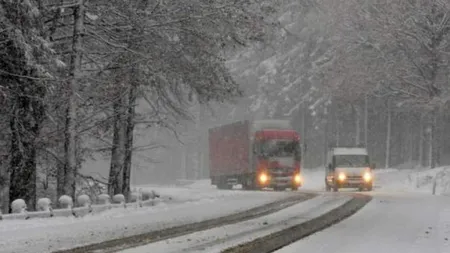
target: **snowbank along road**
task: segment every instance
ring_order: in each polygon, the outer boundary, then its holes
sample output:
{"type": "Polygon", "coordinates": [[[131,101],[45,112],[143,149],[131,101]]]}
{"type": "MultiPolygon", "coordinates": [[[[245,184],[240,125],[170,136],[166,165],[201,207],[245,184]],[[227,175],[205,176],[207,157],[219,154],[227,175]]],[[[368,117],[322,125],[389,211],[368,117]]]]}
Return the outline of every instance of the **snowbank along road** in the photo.
{"type": "MultiPolygon", "coordinates": [[[[161,196],[166,195],[171,196],[175,203],[171,204],[162,203],[154,207],[120,210],[112,210],[96,215],[88,215],[81,218],[65,217],[25,220],[10,220],[0,222],[0,253],[46,253],[114,240],[119,243],[121,239],[189,224],[197,223],[231,215],[238,218],[246,217],[249,213],[263,215],[265,211],[272,210],[272,207],[287,207],[276,203],[268,206],[264,206],[280,200],[293,204],[298,203],[292,199],[284,200],[295,195],[299,201],[311,195],[285,192],[251,192],[235,190],[231,191],[222,191],[201,185],[197,188],[162,186],[151,186],[150,189],[155,189],[161,196]]],[[[253,218],[258,216],[247,216],[247,218],[253,218]]],[[[80,250],[77,252],[89,252],[80,250]]]]}

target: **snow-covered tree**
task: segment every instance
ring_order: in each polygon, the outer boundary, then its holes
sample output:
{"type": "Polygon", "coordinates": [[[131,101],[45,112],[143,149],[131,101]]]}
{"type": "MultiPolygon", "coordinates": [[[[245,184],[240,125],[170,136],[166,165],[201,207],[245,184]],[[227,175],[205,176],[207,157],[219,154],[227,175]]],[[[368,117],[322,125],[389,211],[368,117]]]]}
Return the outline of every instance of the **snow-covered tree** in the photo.
{"type": "Polygon", "coordinates": [[[10,142],[9,165],[8,172],[10,172],[9,197],[11,201],[17,199],[24,199],[29,207],[34,208],[36,204],[36,174],[37,142],[45,116],[45,97],[53,84],[54,77],[51,73],[56,59],[44,34],[44,22],[37,1],[0,1],[0,35],[3,46],[1,47],[0,74],[3,105],[7,106],[8,110],[4,112],[5,120],[9,122],[9,132],[3,132],[10,142]]]}
{"type": "MultiPolygon", "coordinates": [[[[348,10],[350,14],[341,18],[342,32],[347,37],[341,40],[343,55],[348,56],[343,65],[347,70],[345,75],[351,74],[351,81],[359,80],[354,74],[361,75],[364,82],[372,85],[365,90],[371,90],[393,98],[396,102],[397,107],[409,108],[412,113],[426,114],[430,129],[430,166],[435,167],[438,162],[439,146],[439,127],[435,120],[442,117],[442,108],[447,104],[449,91],[447,79],[450,72],[448,52],[450,35],[450,22],[448,16],[450,5],[444,1],[405,1],[396,3],[380,0],[378,1],[353,1],[348,10]]],[[[354,89],[356,85],[346,84],[349,89],[354,89]]]]}

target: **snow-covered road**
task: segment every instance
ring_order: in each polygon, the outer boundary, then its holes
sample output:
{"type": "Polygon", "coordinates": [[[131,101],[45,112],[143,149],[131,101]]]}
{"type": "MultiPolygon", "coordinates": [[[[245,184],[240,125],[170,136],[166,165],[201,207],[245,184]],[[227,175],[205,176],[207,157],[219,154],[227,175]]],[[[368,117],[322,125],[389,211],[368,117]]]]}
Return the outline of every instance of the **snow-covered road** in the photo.
{"type": "Polygon", "coordinates": [[[351,199],[351,197],[345,195],[327,194],[305,201],[272,214],[258,218],[238,223],[215,228],[182,236],[139,247],[121,251],[121,253],[145,253],[150,252],[159,253],[190,253],[199,252],[218,253],[225,249],[272,233],[306,221],[319,216],[333,209],[338,207],[351,199]]]}
{"type": "Polygon", "coordinates": [[[381,191],[373,194],[375,198],[360,211],[346,220],[318,233],[276,251],[278,253],[291,253],[304,252],[325,253],[334,252],[357,253],[381,252],[386,253],[446,253],[450,252],[450,201],[448,197],[432,196],[419,193],[389,193],[381,191]]]}

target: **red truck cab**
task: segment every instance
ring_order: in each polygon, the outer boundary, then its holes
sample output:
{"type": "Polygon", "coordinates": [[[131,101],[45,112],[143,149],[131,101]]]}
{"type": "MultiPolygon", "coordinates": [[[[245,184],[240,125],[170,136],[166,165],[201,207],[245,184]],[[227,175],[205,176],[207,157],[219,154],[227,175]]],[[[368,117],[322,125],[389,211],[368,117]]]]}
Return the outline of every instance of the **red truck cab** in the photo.
{"type": "Polygon", "coordinates": [[[302,185],[300,162],[301,162],[300,139],[298,133],[294,130],[265,129],[255,132],[255,140],[253,144],[254,149],[253,153],[256,166],[256,187],[268,187],[276,189],[291,188],[295,190],[302,185]]]}

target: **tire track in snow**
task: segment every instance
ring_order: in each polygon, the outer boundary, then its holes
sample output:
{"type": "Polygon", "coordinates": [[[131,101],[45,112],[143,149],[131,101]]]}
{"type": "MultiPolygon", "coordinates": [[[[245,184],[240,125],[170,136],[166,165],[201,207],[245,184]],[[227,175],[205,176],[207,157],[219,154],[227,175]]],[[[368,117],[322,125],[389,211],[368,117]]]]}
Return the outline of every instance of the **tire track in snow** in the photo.
{"type": "Polygon", "coordinates": [[[344,204],[337,207],[324,214],[299,224],[292,226],[288,228],[256,239],[250,242],[246,243],[226,249],[221,253],[271,253],[283,247],[329,227],[349,217],[354,214],[372,200],[371,195],[355,194],[351,194],[352,198],[344,204]]]}
{"type": "Polygon", "coordinates": [[[185,253],[204,252],[213,253],[218,252],[232,246],[241,244],[266,235],[288,228],[293,225],[301,223],[325,213],[337,207],[342,205],[352,198],[342,194],[330,194],[316,197],[312,199],[302,202],[269,215],[242,222],[215,228],[171,239],[161,242],[123,251],[120,253],[142,253],[146,252],[175,253],[185,253]]]}
{"type": "Polygon", "coordinates": [[[196,232],[239,222],[267,215],[278,211],[314,197],[318,194],[297,192],[296,193],[288,195],[289,197],[241,212],[221,217],[185,225],[177,226],[157,231],[153,231],[146,233],[127,237],[79,247],[65,250],[54,251],[54,253],[109,253],[140,246],[196,232]]]}

